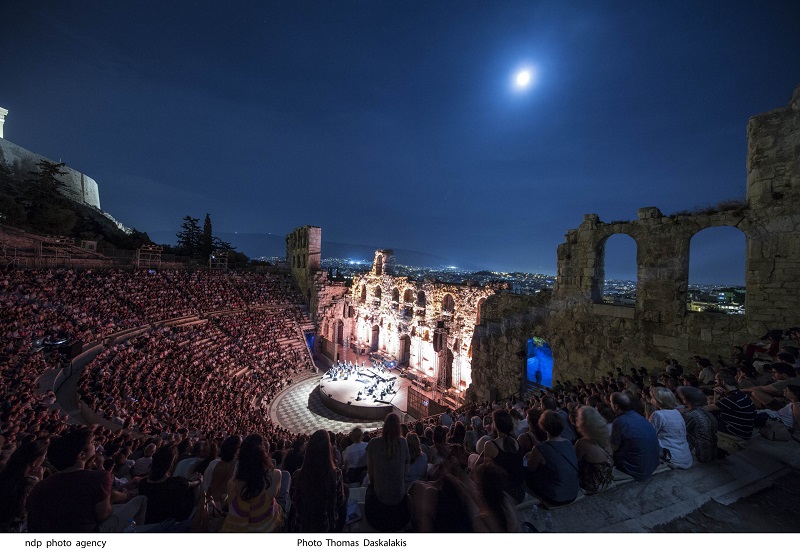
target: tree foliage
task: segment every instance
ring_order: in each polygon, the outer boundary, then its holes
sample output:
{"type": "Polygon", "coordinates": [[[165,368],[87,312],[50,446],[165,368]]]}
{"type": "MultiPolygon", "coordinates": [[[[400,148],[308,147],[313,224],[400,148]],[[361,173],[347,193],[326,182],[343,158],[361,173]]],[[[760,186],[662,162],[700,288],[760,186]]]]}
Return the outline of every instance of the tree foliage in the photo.
{"type": "Polygon", "coordinates": [[[206,261],[214,251],[223,250],[228,251],[228,265],[243,265],[249,263],[249,257],[243,253],[237,252],[234,246],[218,237],[213,235],[211,219],[210,214],[206,214],[202,230],[199,224],[199,219],[188,215],[184,217],[180,232],[176,235],[178,239],[177,248],[177,253],[206,261]]]}
{"type": "Polygon", "coordinates": [[[57,195],[65,185],[58,177],[67,173],[61,170],[66,165],[63,163],[57,163],[44,160],[37,162],[38,170],[30,172],[28,177],[25,182],[26,186],[26,193],[32,201],[48,200],[55,201],[57,195]]]}
{"type": "Polygon", "coordinates": [[[65,184],[58,178],[66,172],[61,170],[66,164],[42,160],[37,163],[38,170],[30,172],[24,182],[23,194],[27,202],[27,222],[40,231],[60,235],[68,235],[72,232],[77,220],[75,211],[60,193],[65,184]]]}
{"type": "Polygon", "coordinates": [[[214,248],[214,242],[210,214],[206,213],[203,228],[202,237],[201,254],[204,259],[208,259],[214,248]]]}
{"type": "Polygon", "coordinates": [[[187,255],[192,258],[196,258],[200,255],[202,248],[202,233],[199,224],[199,219],[186,215],[181,226],[181,231],[177,233],[178,242],[177,245],[183,255],[187,255]]]}

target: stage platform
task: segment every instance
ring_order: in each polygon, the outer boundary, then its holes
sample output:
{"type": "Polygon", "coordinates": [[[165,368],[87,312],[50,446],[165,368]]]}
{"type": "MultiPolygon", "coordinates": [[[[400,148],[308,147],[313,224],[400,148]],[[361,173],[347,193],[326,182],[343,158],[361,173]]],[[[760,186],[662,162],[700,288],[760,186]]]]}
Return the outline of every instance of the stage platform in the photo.
{"type": "Polygon", "coordinates": [[[399,371],[390,371],[380,372],[368,367],[360,367],[358,371],[347,378],[341,376],[333,379],[327,371],[319,381],[319,393],[322,403],[334,412],[347,417],[370,420],[382,420],[387,414],[392,412],[394,404],[399,406],[399,396],[408,386],[400,377],[399,371]],[[391,386],[392,392],[373,394],[367,391],[370,387],[379,388],[387,388],[391,386]]]}

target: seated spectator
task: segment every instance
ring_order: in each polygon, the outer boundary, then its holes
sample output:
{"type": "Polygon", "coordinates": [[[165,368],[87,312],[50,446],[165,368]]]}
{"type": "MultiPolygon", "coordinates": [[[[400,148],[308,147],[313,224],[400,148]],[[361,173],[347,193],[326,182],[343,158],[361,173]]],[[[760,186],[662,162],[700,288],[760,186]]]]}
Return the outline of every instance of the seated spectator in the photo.
{"type": "Polygon", "coordinates": [[[85,427],[79,427],[50,442],[46,458],[58,472],[38,483],[31,492],[28,499],[28,529],[32,532],[121,532],[132,518],[137,524],[144,524],[147,501],[146,497],[135,497],[123,504],[111,506],[112,473],[106,471],[88,470],[84,468],[96,455],[95,443],[91,430],[85,427]]]}
{"type": "Polygon", "coordinates": [[[281,470],[291,474],[302,466],[306,439],[302,436],[298,436],[292,443],[292,447],[287,453],[283,463],[283,467],[281,470]]]}
{"type": "Polygon", "coordinates": [[[12,454],[0,473],[0,533],[16,532],[25,518],[27,498],[34,486],[43,478],[44,472],[43,464],[49,443],[45,440],[34,440],[20,445],[12,454]]]}
{"type": "Polygon", "coordinates": [[[714,385],[716,373],[710,360],[706,358],[696,357],[697,372],[696,376],[700,384],[704,386],[710,386],[714,385]]]}
{"type": "Polygon", "coordinates": [[[720,371],[716,378],[717,385],[714,389],[714,403],[703,408],[711,412],[717,417],[719,430],[743,438],[750,438],[753,432],[755,419],[755,408],[753,402],[749,396],[738,389],[734,375],[729,371],[720,371]]]}
{"type": "Polygon", "coordinates": [[[550,503],[558,505],[568,504],[576,499],[579,489],[579,474],[578,461],[572,443],[560,436],[565,426],[562,419],[557,413],[547,409],[540,417],[539,426],[547,433],[547,440],[538,443],[528,455],[526,482],[535,494],[550,503]]]}
{"type": "Polygon", "coordinates": [[[194,491],[201,483],[202,478],[195,476],[191,481],[181,476],[171,476],[177,459],[177,451],[174,445],[170,444],[159,448],[154,455],[150,474],[147,479],[139,482],[139,494],[147,498],[148,502],[147,514],[145,520],[146,524],[160,523],[168,519],[185,520],[190,514],[194,505],[194,491]]]}
{"type": "Polygon", "coordinates": [[[406,491],[405,476],[408,470],[409,452],[406,439],[401,437],[399,416],[391,412],[385,418],[381,436],[370,440],[367,446],[369,485],[366,492],[364,509],[367,520],[372,527],[379,531],[397,531],[402,529],[409,523],[411,515],[409,501],[406,491]]]}
{"type": "Polygon", "coordinates": [[[740,389],[745,389],[754,387],[758,385],[759,375],[753,366],[745,361],[736,367],[736,376],[737,384],[740,389]]]}
{"type": "Polygon", "coordinates": [[[147,476],[151,469],[153,455],[156,451],[157,447],[153,442],[144,447],[142,456],[135,461],[131,472],[134,478],[139,477],[147,476]]]}
{"type": "Polygon", "coordinates": [[[747,388],[743,388],[743,392],[749,392],[755,406],[762,409],[777,409],[783,406],[785,400],[783,396],[784,389],[789,385],[800,385],[800,378],[791,364],[782,362],[779,362],[763,367],[771,371],[773,379],[772,383],[766,385],[747,388]]]}
{"type": "Polygon", "coordinates": [[[197,473],[202,475],[210,462],[216,455],[216,451],[212,451],[209,441],[205,439],[199,439],[192,447],[192,451],[190,456],[178,462],[174,469],[174,475],[187,478],[197,473]]]}
{"type": "Polygon", "coordinates": [[[561,437],[568,440],[573,443],[577,440],[577,436],[569,419],[569,414],[561,409],[561,407],[557,399],[551,396],[545,396],[542,400],[542,406],[543,410],[550,410],[559,415],[562,419],[563,425],[563,429],[561,437]]]}
{"type": "Polygon", "coordinates": [[[518,435],[517,440],[522,448],[523,454],[528,454],[537,443],[546,439],[546,433],[538,427],[538,421],[541,415],[541,410],[534,408],[530,408],[526,413],[527,430],[523,433],[518,435]]]}
{"type": "Polygon", "coordinates": [[[235,466],[235,462],[241,443],[241,438],[237,435],[226,438],[221,444],[220,449],[219,458],[211,462],[204,473],[203,480],[204,491],[208,493],[217,504],[221,508],[227,495],[227,487],[228,481],[234,477],[235,466]]]}
{"type": "Polygon", "coordinates": [[[330,532],[343,528],[346,511],[346,499],[342,471],[334,465],[329,435],[326,430],[318,430],[311,435],[307,445],[302,467],[292,475],[290,529],[295,532],[330,532]]]}
{"type": "Polygon", "coordinates": [[[513,421],[507,410],[503,409],[494,410],[492,417],[496,437],[485,443],[482,462],[495,462],[506,474],[503,484],[504,491],[509,494],[517,504],[524,499],[525,491],[525,469],[523,463],[524,456],[520,446],[510,433],[514,431],[513,421]]]}
{"type": "Polygon", "coordinates": [[[363,442],[363,433],[361,427],[355,427],[350,431],[349,436],[351,444],[342,452],[345,481],[347,484],[354,483],[359,484],[362,482],[367,471],[367,443],[363,442]]]}
{"type": "Polygon", "coordinates": [[[786,405],[778,411],[779,418],[790,432],[794,432],[800,428],[800,402],[798,401],[800,397],[800,386],[789,384],[784,390],[784,395],[787,401],[786,405]]]}
{"type": "Polygon", "coordinates": [[[745,348],[745,355],[748,360],[752,361],[755,353],[764,353],[774,359],[780,349],[780,343],[783,333],[781,330],[770,330],[762,337],[760,342],[748,344],[745,348]]]}
{"type": "Polygon", "coordinates": [[[686,426],[687,439],[691,453],[699,462],[704,463],[715,460],[717,456],[717,422],[715,417],[703,407],[707,405],[707,395],[696,387],[679,387],[677,391],[680,399],[686,407],[682,413],[686,426]]]}
{"type": "Polygon", "coordinates": [[[604,417],[593,407],[584,406],[578,410],[577,428],[581,436],[575,444],[575,452],[578,462],[580,487],[588,494],[592,494],[605,490],[613,480],[613,455],[610,444],[610,429],[604,417]]]}
{"type": "Polygon", "coordinates": [[[667,387],[655,387],[650,391],[653,404],[657,409],[651,415],[649,419],[656,431],[659,443],[662,449],[662,458],[677,468],[689,468],[692,464],[692,457],[686,435],[685,422],[678,408],[678,403],[674,395],[667,387]]]}
{"type": "Polygon", "coordinates": [[[407,444],[409,449],[409,468],[408,473],[405,478],[407,489],[414,482],[420,480],[425,480],[428,468],[427,455],[422,452],[419,436],[414,432],[410,432],[406,437],[407,444]]]}
{"type": "Polygon", "coordinates": [[[480,465],[476,471],[476,476],[479,510],[472,529],[478,532],[516,532],[520,529],[513,501],[497,484],[504,476],[500,468],[492,463],[480,465]]]}
{"type": "Polygon", "coordinates": [[[617,415],[612,424],[611,445],[614,455],[614,461],[615,467],[631,476],[638,481],[645,481],[649,479],[659,464],[661,448],[654,428],[645,418],[633,410],[634,405],[632,398],[623,393],[616,392],[611,395],[611,405],[617,415]]]}
{"type": "Polygon", "coordinates": [[[291,477],[288,472],[275,469],[263,437],[259,434],[251,434],[245,438],[240,448],[238,462],[234,479],[228,482],[229,511],[222,526],[222,532],[277,532],[283,528],[291,481],[291,477]]]}

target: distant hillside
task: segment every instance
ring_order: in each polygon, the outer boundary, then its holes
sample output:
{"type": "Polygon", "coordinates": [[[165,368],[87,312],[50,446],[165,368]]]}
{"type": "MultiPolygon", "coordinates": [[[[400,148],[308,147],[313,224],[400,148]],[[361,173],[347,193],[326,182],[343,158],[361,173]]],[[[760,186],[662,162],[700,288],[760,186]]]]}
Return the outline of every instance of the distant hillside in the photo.
{"type": "MultiPolygon", "coordinates": [[[[221,232],[215,234],[220,238],[236,247],[238,251],[247,254],[250,258],[285,256],[285,236],[276,234],[254,233],[239,233],[221,232]]],[[[368,261],[372,261],[375,250],[385,246],[332,242],[323,240],[322,251],[322,259],[334,257],[368,261]]],[[[427,253],[401,249],[394,249],[396,260],[398,264],[432,267],[454,264],[451,260],[427,253]]],[[[174,244],[176,240],[175,233],[159,232],[154,232],[149,235],[155,242],[165,244],[174,244]]]]}

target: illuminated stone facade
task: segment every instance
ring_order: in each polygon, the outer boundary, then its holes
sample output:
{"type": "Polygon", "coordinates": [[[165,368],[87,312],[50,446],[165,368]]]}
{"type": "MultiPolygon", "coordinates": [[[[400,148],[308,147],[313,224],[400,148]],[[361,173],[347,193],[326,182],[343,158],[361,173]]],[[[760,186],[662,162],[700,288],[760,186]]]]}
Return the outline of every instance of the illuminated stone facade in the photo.
{"type": "Polygon", "coordinates": [[[501,285],[482,286],[465,284],[460,285],[440,283],[431,280],[417,281],[394,275],[394,255],[392,250],[377,250],[371,271],[354,279],[352,286],[345,292],[344,286],[333,284],[327,296],[327,306],[320,301],[317,311],[318,351],[333,360],[341,359],[343,348],[360,353],[378,352],[397,361],[399,365],[420,371],[438,385],[456,394],[465,391],[472,381],[472,360],[471,343],[474,330],[483,302],[497,291],[501,285]]]}

